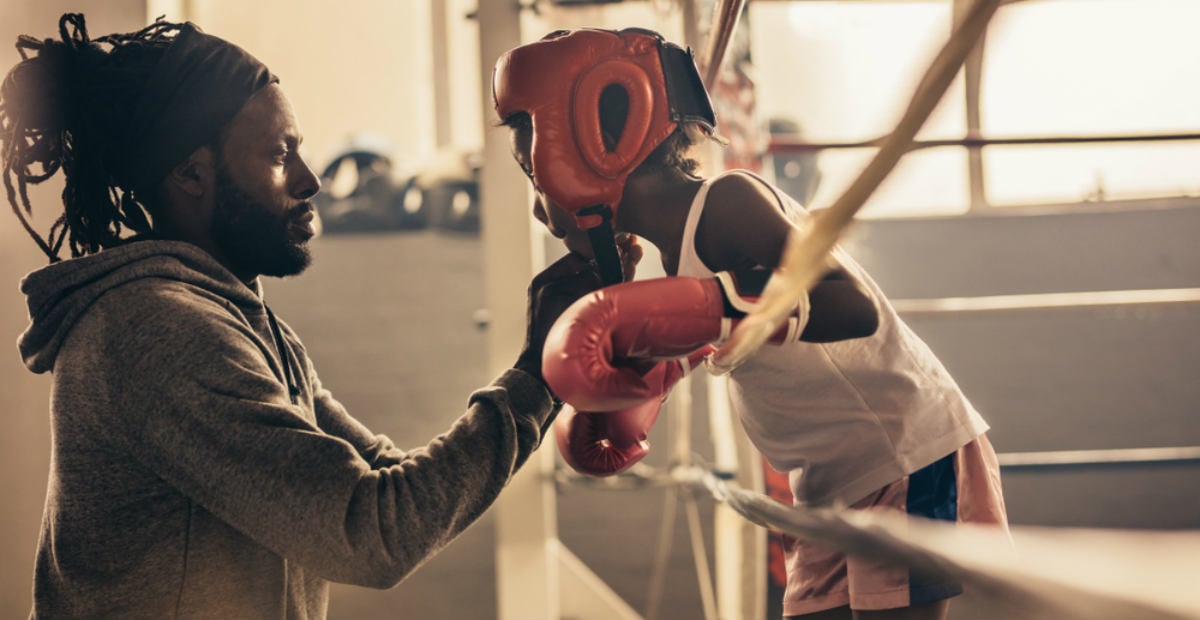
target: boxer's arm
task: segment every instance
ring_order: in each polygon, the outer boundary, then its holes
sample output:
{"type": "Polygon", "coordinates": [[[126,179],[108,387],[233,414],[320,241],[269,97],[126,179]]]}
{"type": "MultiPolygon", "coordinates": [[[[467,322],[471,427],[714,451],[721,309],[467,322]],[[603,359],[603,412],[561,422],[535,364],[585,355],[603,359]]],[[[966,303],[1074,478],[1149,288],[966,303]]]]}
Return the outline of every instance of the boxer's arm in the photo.
{"type": "MultiPolygon", "coordinates": [[[[825,274],[815,287],[797,302],[802,306],[798,314],[803,318],[803,329],[798,339],[805,342],[822,343],[869,336],[878,328],[878,312],[872,297],[865,293],[861,285],[840,267],[835,267],[825,274]]],[[[742,297],[742,303],[735,304],[737,313],[726,312],[727,316],[741,317],[750,310],[765,286],[771,272],[764,269],[755,269],[745,273],[731,275],[737,282],[737,291],[742,297]]],[[[717,275],[721,279],[728,271],[717,275]]]]}
{"type": "Polygon", "coordinates": [[[878,310],[874,298],[865,291],[862,286],[845,271],[839,268],[829,271],[809,292],[810,311],[808,322],[800,337],[803,341],[816,343],[837,341],[872,336],[877,329],[879,321],[878,310]]]}
{"type": "MultiPolygon", "coordinates": [[[[765,278],[750,276],[757,270],[774,269],[779,263],[786,239],[794,225],[785,215],[777,199],[763,183],[746,175],[735,174],[725,176],[714,183],[700,221],[696,238],[697,252],[703,262],[714,272],[729,270],[739,275],[739,279],[745,282],[760,280],[765,285],[765,278]]],[[[875,299],[864,287],[834,262],[830,270],[809,292],[810,311],[807,325],[800,339],[809,342],[828,342],[870,336],[878,327],[878,310],[875,299]]]]}

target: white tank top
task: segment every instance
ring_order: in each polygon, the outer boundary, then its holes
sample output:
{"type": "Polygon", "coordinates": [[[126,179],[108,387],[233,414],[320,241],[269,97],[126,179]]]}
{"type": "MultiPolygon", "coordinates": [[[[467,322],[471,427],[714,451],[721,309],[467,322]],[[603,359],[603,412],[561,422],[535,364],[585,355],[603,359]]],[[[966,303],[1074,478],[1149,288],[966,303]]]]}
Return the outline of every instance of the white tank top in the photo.
{"type": "MultiPolygon", "coordinates": [[[[848,504],[951,453],[986,431],[988,426],[926,344],[901,320],[878,286],[851,257],[839,248],[834,255],[841,267],[876,299],[879,312],[878,329],[873,336],[824,344],[795,342],[779,346],[767,345],[729,374],[731,402],[750,438],[774,469],[788,473],[792,491],[798,501],[817,506],[842,501],[848,504]]],[[[696,255],[695,237],[709,189],[718,176],[706,180],[691,205],[683,236],[678,269],[679,276],[711,277],[715,274],[696,255]]],[[[809,215],[799,204],[759,177],[745,171],[729,171],[748,175],[770,188],[785,213],[800,226],[809,215]]]]}

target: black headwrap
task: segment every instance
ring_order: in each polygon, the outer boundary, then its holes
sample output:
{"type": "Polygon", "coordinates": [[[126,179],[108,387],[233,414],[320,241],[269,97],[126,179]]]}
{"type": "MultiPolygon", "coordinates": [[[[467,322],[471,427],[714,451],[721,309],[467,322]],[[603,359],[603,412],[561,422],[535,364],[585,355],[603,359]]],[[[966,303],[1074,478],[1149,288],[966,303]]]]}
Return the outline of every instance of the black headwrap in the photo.
{"type": "Polygon", "coordinates": [[[119,183],[138,192],[148,192],[195,149],[211,142],[218,133],[259,90],[278,80],[264,64],[236,45],[202,32],[198,26],[189,22],[184,25],[151,74],[133,114],[125,140],[113,146],[124,151],[107,160],[121,164],[112,171],[119,183]]]}

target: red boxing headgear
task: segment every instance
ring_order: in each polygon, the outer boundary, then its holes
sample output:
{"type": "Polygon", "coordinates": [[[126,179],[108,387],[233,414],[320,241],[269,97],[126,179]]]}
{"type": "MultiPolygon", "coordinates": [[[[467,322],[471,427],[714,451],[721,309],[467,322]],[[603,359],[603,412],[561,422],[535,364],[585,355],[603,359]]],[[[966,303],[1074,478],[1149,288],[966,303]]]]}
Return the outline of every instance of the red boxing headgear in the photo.
{"type": "Polygon", "coordinates": [[[615,211],[628,175],[677,128],[680,121],[698,121],[711,131],[716,121],[690,52],[667,42],[658,34],[644,29],[610,30],[586,29],[551,33],[539,41],[514,48],[498,60],[493,73],[494,107],[502,120],[519,111],[530,115],[532,123],[532,173],[536,184],[559,205],[577,217],[581,229],[600,225],[602,216],[578,212],[589,207],[607,205],[615,211]],[[611,85],[621,86],[628,94],[629,110],[621,136],[612,152],[606,148],[600,126],[600,94],[611,85]]]}

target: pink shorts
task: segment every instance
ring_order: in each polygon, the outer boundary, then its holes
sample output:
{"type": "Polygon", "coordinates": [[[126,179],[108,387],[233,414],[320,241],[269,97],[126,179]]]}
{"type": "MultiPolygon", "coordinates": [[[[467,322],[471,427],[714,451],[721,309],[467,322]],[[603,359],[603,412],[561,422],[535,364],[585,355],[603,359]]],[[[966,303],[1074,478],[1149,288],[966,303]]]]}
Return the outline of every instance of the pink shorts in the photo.
{"type": "MultiPolygon", "coordinates": [[[[890,609],[930,603],[955,596],[963,591],[958,583],[926,580],[906,570],[843,554],[810,542],[785,537],[785,555],[787,570],[787,587],[783,603],[784,616],[797,616],[845,606],[860,610],[890,609]]],[[[895,509],[928,518],[968,523],[989,523],[1008,528],[996,454],[984,434],[954,453],[875,492],[850,507],[862,510],[895,509]]]]}

